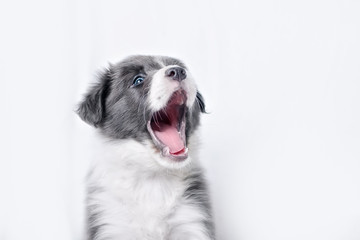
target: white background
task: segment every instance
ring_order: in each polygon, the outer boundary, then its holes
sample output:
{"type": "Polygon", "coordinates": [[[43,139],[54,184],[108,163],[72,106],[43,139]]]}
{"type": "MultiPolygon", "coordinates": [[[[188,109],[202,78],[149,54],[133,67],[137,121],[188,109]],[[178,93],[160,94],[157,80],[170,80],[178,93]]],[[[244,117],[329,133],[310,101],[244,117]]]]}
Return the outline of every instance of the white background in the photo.
{"type": "Polygon", "coordinates": [[[162,0],[148,1],[82,0],[26,1],[2,1],[0,8],[1,119],[0,188],[0,239],[73,240],[81,239],[83,208],[83,180],[94,145],[92,129],[78,119],[73,110],[89,84],[95,80],[95,73],[109,62],[115,62],[130,54],[159,54],[177,57],[185,61],[191,70],[206,101],[209,114],[203,116],[202,137],[203,142],[201,156],[210,182],[219,239],[250,240],[360,240],[360,2],[343,0],[279,1],[172,1],[162,0]]]}

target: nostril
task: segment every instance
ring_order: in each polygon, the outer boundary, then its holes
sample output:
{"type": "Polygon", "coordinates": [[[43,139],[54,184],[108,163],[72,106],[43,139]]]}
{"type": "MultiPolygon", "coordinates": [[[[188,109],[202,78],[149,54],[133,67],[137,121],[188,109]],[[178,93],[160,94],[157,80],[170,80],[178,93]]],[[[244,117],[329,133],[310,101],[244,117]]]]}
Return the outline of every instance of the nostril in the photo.
{"type": "Polygon", "coordinates": [[[168,72],[167,76],[175,78],[173,77],[177,77],[175,76],[177,75],[175,70],[172,70],[168,72]]]}
{"type": "Polygon", "coordinates": [[[179,68],[178,71],[179,81],[181,81],[185,79],[187,77],[186,70],[182,68],[179,68]]]}
{"type": "Polygon", "coordinates": [[[186,76],[186,71],[183,69],[181,69],[180,72],[182,76],[186,76]]]}

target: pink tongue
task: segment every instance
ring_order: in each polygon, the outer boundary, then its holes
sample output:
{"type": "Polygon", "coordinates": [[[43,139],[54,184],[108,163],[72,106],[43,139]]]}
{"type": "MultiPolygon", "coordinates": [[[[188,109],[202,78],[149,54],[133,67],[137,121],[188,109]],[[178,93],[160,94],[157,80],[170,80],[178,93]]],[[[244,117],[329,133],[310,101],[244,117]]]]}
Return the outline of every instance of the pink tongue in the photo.
{"type": "Polygon", "coordinates": [[[176,153],[184,149],[185,148],[184,143],[181,138],[180,135],[177,130],[176,127],[169,125],[165,124],[161,124],[160,131],[155,130],[154,133],[159,140],[170,148],[170,153],[176,153]]]}

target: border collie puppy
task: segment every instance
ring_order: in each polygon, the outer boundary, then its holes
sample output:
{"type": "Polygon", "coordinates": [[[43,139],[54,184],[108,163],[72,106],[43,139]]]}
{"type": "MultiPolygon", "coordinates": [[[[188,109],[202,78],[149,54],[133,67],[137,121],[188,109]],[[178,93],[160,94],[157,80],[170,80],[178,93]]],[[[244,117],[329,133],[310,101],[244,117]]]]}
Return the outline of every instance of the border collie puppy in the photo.
{"type": "Polygon", "coordinates": [[[215,239],[214,230],[207,190],[202,171],[197,161],[196,148],[198,144],[196,138],[196,131],[199,125],[200,114],[205,111],[204,101],[187,67],[179,60],[163,56],[145,56],[140,55],[129,57],[103,71],[97,82],[86,94],[78,109],[79,116],[87,123],[97,128],[103,140],[101,144],[101,152],[92,166],[87,179],[87,195],[88,239],[105,240],[115,239],[124,240],[203,240],[215,239]]]}

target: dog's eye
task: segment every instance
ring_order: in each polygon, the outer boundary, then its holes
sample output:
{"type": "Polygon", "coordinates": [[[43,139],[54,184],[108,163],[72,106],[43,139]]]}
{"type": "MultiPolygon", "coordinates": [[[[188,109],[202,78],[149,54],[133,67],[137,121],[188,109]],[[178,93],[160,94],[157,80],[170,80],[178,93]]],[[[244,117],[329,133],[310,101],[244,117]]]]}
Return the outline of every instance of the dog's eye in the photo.
{"type": "Polygon", "coordinates": [[[133,86],[137,86],[143,83],[144,79],[144,77],[142,76],[137,76],[134,78],[133,85],[133,86]]]}

